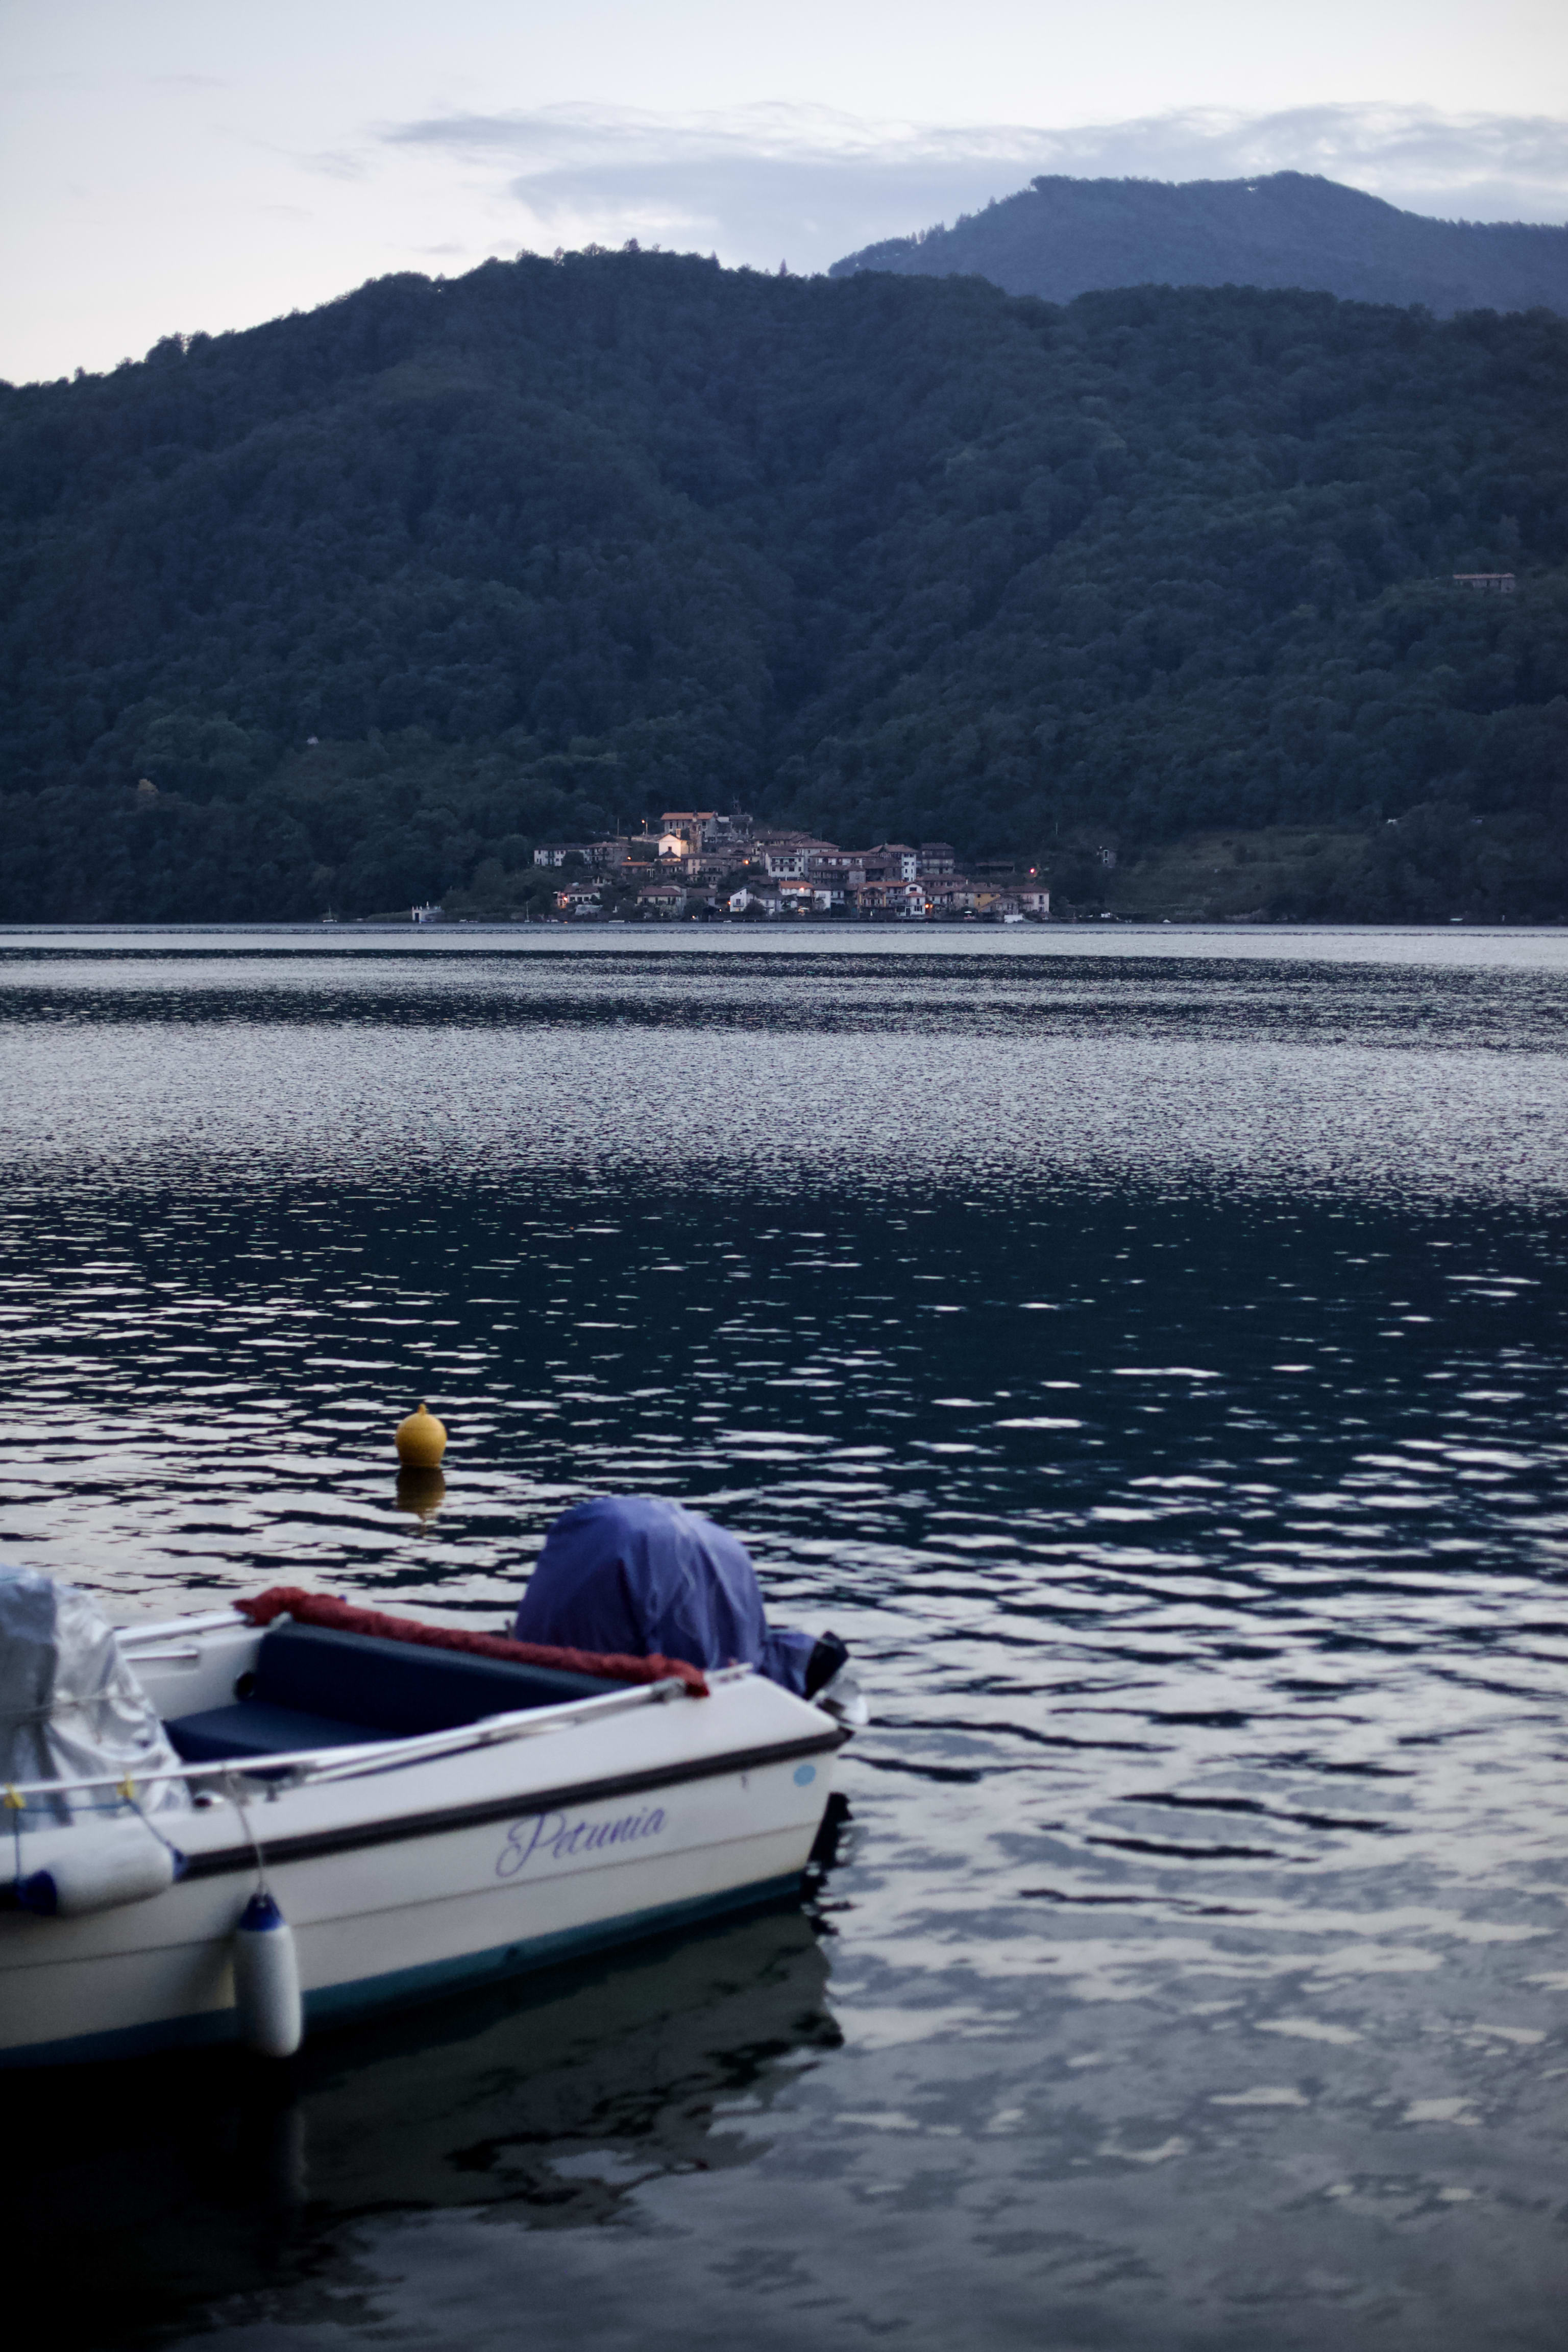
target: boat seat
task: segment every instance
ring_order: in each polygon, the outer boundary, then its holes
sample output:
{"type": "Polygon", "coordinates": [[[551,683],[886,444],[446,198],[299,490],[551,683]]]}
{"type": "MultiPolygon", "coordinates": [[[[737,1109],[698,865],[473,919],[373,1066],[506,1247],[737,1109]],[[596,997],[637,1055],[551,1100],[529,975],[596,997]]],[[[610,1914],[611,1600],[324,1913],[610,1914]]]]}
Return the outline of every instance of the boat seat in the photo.
{"type": "Polygon", "coordinates": [[[625,1687],[612,1680],[313,1626],[287,1623],[269,1631],[261,1642],[249,1691],[232,1705],[170,1720],[164,1727],[181,1759],[193,1762],[332,1746],[455,1728],[490,1716],[605,1695],[625,1687]]]}
{"type": "Polygon", "coordinates": [[[197,1713],[166,1723],[165,1728],[178,1755],[186,1762],[199,1762],[361,1744],[377,1736],[367,1727],[300,1710],[280,1707],[253,1698],[220,1708],[197,1713]]]}

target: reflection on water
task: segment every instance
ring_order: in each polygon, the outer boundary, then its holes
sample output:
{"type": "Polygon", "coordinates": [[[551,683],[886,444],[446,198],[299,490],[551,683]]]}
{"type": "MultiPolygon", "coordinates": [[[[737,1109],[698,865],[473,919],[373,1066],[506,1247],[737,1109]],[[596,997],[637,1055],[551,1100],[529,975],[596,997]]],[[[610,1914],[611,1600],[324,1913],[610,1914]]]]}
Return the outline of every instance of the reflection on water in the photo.
{"type": "Polygon", "coordinates": [[[395,1488],[396,1508],[424,1521],[432,1517],[440,1507],[446,1493],[446,1481],[440,1468],[405,1468],[399,1470],[395,1488]]]}
{"type": "Polygon", "coordinates": [[[343,2225],[365,2216],[455,2207],[549,2230],[613,2222],[653,2181],[748,2164],[768,2147],[765,2122],[773,2100],[841,2039],[825,2008],[826,1962],[804,1917],[776,1911],[574,1968],[314,2042],[289,2069],[262,2068],[237,2055],[113,2068],[99,2077],[20,2078],[8,2092],[4,2179],[8,2229],[26,2248],[29,2272],[83,2279],[89,2294],[66,2318],[68,2342],[116,2342],[204,2298],[259,2293],[282,2267],[297,2273],[326,2264],[343,2225]]]}
{"type": "Polygon", "coordinates": [[[696,1499],[748,1537],[779,1614],[848,1634],[868,1664],[876,1718],[843,1763],[857,1828],[802,1921],[749,1923],[674,1954],[606,1961],[591,1981],[309,2051],[298,2104],[257,2135],[270,2189],[214,2159],[147,2220],[138,2289],[163,2342],[209,2322],[241,2344],[332,2345],[370,2331],[421,2343],[953,2343],[1452,2347],[1555,2345],[1564,2273],[1560,2176],[1568,2050],[1563,1744],[1568,1359],[1563,1322],[1568,943],[1449,943],[1223,954],[739,954],[19,956],[0,968],[6,1102],[0,1343],[11,1414],[1,1486],[8,1554],[95,1584],[129,1612],[298,1578],[499,1628],[552,1516],[583,1491],[632,1487],[696,1499]],[[396,1478],[391,1432],[421,1395],[452,1429],[443,1496],[396,1478]],[[735,2051],[774,2053],[740,2086],[735,2051]]]}

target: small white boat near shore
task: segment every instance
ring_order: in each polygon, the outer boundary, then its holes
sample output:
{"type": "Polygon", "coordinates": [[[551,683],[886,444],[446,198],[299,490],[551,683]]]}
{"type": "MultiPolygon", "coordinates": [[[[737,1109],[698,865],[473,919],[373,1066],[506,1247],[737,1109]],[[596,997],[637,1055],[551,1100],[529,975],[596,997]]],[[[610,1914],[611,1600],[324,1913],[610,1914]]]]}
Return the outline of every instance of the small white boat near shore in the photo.
{"type": "Polygon", "coordinates": [[[263,1629],[235,1609],[139,1624],[115,1636],[116,1654],[162,1727],[155,1766],[17,1782],[5,1796],[13,1867],[0,1884],[0,2066],[46,2065],[244,2039],[272,2047],[236,1993],[235,1932],[261,1883],[288,1926],[305,2027],[350,2019],[793,1891],[807,1863],[831,1790],[834,1757],[861,1709],[850,1690],[801,1698],[748,1667],[632,1684],[279,1619],[263,1629]]]}

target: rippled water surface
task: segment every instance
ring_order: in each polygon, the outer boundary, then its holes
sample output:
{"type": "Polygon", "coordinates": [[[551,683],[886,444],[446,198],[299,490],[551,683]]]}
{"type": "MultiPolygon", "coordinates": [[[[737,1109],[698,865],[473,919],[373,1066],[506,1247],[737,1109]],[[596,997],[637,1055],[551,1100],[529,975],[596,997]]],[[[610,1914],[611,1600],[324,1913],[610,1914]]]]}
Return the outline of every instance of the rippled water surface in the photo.
{"type": "Polygon", "coordinates": [[[846,1634],[867,1664],[876,1717],[841,1768],[851,1811],[809,1902],[310,2047],[291,2094],[225,2067],[25,2097],[10,2228],[85,2280],[81,2340],[266,2347],[407,2345],[1124,2347],[1556,2347],[1568,2299],[1568,1781],[1566,1776],[1568,940],[1458,936],[1186,937],[721,945],[24,940],[0,953],[5,1555],[95,1586],[126,1616],[296,1578],[496,1626],[557,1510],[586,1490],[640,1488],[697,1501],[750,1541],[776,1616],[846,1634]],[[403,1508],[389,1467],[391,1426],[423,1394],[454,1432],[440,1508],[403,1508]]]}

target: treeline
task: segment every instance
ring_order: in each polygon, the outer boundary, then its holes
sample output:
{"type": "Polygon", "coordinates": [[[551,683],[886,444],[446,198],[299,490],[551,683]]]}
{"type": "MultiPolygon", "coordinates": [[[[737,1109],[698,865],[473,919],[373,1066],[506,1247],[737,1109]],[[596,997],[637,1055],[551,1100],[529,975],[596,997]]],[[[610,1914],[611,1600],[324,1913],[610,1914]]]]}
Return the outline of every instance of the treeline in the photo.
{"type": "Polygon", "coordinates": [[[1568,323],[1542,313],[1454,319],[1239,289],[1090,295],[1062,310],[957,278],[782,279],[633,251],[489,265],[452,284],[403,276],[247,334],[171,341],[105,377],[0,391],[0,914],[10,919],[266,918],[377,910],[462,890],[498,904],[527,893],[535,839],[597,833],[673,805],[753,806],[843,840],[946,837],[969,858],[1023,851],[1068,860],[1102,835],[1127,852],[1207,827],[1333,822],[1370,830],[1421,809],[1427,834],[1495,839],[1509,913],[1568,912],[1545,845],[1568,835],[1568,323]],[[1511,598],[1455,588],[1454,572],[1513,571],[1511,598]]]}

